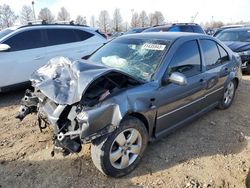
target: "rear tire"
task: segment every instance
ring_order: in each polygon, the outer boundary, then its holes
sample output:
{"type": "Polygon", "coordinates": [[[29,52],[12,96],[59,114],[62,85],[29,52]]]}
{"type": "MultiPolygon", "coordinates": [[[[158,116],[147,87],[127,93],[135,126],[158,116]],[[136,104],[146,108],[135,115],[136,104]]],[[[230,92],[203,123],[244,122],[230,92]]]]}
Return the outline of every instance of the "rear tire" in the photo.
{"type": "Polygon", "coordinates": [[[139,163],[147,145],[148,141],[148,133],[146,128],[142,121],[134,117],[128,117],[122,121],[119,127],[107,137],[102,137],[97,139],[92,142],[91,147],[91,154],[92,160],[96,167],[104,174],[108,176],[115,177],[120,177],[128,174],[136,168],[139,163]]]}
{"type": "Polygon", "coordinates": [[[219,104],[218,108],[221,109],[226,109],[230,107],[234,99],[235,93],[237,86],[237,84],[235,80],[231,80],[224,89],[223,97],[222,98],[219,104]]]}
{"type": "Polygon", "coordinates": [[[250,63],[249,61],[246,65],[247,69],[246,67],[246,74],[250,75],[250,63]]]}

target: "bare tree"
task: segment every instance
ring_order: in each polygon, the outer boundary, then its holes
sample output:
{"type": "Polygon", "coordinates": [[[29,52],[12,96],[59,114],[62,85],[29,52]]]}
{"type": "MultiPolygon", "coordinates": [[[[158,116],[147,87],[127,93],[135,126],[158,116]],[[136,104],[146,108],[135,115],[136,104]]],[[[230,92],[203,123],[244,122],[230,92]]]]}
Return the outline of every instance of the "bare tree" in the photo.
{"type": "Polygon", "coordinates": [[[76,19],[76,24],[85,25],[87,24],[86,17],[84,17],[80,15],[78,15],[76,19]]]}
{"type": "Polygon", "coordinates": [[[124,31],[128,31],[129,27],[129,23],[126,21],[123,25],[124,31]]]}
{"type": "Polygon", "coordinates": [[[110,27],[110,18],[108,13],[107,10],[102,10],[100,13],[99,18],[98,25],[101,30],[106,33],[107,32],[109,31],[110,27]]]}
{"type": "Polygon", "coordinates": [[[219,28],[225,25],[222,21],[209,21],[211,22],[206,22],[204,28],[207,28],[205,29],[210,28],[219,28]]]}
{"type": "Polygon", "coordinates": [[[148,17],[145,11],[144,10],[140,13],[139,18],[139,23],[141,27],[145,27],[148,26],[148,17]]]}
{"type": "Polygon", "coordinates": [[[38,19],[46,21],[48,23],[52,23],[54,20],[54,16],[48,8],[42,8],[39,13],[38,18],[38,19]]]}
{"type": "Polygon", "coordinates": [[[139,16],[137,12],[134,12],[132,16],[131,23],[131,27],[134,28],[139,27],[139,16]]]}
{"type": "Polygon", "coordinates": [[[90,21],[90,26],[95,27],[96,25],[96,21],[94,16],[91,16],[90,21]]]}
{"type": "Polygon", "coordinates": [[[0,6],[0,28],[3,28],[1,29],[8,27],[13,26],[14,23],[18,17],[15,14],[11,9],[9,5],[3,4],[4,5],[0,6]]]}
{"type": "Polygon", "coordinates": [[[70,19],[70,15],[68,11],[67,12],[66,8],[62,7],[58,13],[58,18],[57,16],[58,21],[69,21],[70,19]]]}
{"type": "Polygon", "coordinates": [[[20,16],[20,20],[21,24],[27,24],[31,21],[33,20],[33,12],[31,7],[26,5],[25,4],[22,8],[22,10],[20,16]]]}
{"type": "Polygon", "coordinates": [[[155,25],[159,25],[164,24],[164,20],[165,20],[163,15],[160,11],[156,11],[154,12],[153,21],[154,26],[155,25]]]}
{"type": "Polygon", "coordinates": [[[120,12],[120,9],[116,8],[114,11],[113,18],[113,30],[117,32],[122,30],[122,24],[123,20],[120,12]]]}
{"type": "Polygon", "coordinates": [[[154,15],[155,14],[151,13],[149,15],[149,26],[152,26],[150,27],[154,26],[154,15]]]}

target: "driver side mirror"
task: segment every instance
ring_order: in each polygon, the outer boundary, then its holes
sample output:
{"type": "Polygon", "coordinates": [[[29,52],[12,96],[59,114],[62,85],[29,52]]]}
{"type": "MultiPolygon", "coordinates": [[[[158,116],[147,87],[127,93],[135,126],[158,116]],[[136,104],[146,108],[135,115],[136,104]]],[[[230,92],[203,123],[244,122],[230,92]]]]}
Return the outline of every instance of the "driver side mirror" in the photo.
{"type": "Polygon", "coordinates": [[[0,44],[0,52],[9,50],[11,47],[9,45],[5,44],[0,44]]]}
{"type": "Polygon", "coordinates": [[[173,83],[181,86],[187,85],[187,79],[185,75],[181,73],[177,72],[173,72],[170,76],[171,77],[165,78],[163,78],[163,83],[166,83],[164,84],[171,82],[169,83],[173,83]]]}

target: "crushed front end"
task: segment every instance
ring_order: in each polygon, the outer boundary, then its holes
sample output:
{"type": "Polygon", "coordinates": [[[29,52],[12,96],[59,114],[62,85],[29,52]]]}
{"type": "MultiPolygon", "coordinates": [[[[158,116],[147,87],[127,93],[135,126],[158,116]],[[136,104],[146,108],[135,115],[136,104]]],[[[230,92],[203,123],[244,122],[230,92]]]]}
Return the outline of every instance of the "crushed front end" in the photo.
{"type": "Polygon", "coordinates": [[[68,59],[60,57],[51,60],[48,64],[34,72],[31,79],[35,91],[27,90],[21,102],[21,107],[17,116],[18,119],[23,120],[29,114],[35,113],[38,118],[38,124],[41,131],[48,126],[52,124],[54,131],[53,141],[54,147],[52,154],[59,151],[66,155],[72,153],[81,151],[82,144],[90,142],[95,139],[113,132],[118,127],[123,115],[119,106],[111,97],[127,88],[139,83],[125,75],[115,72],[104,67],[94,65],[87,63],[77,62],[73,63],[68,59]],[[107,99],[112,99],[107,102],[104,101],[107,99]]]}

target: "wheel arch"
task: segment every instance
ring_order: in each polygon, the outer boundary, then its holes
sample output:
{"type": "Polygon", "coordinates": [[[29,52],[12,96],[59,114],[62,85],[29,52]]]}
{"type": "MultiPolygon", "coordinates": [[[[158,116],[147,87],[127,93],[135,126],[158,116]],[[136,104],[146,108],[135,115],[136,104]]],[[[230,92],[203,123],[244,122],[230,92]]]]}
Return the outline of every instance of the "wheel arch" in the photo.
{"type": "Polygon", "coordinates": [[[128,118],[126,117],[130,116],[134,117],[142,121],[146,128],[148,133],[150,134],[150,128],[148,119],[142,114],[137,112],[129,112],[131,113],[127,113],[124,117],[123,119],[128,118]]]}
{"type": "Polygon", "coordinates": [[[240,81],[239,78],[238,78],[236,73],[235,72],[231,72],[229,75],[229,79],[227,80],[226,84],[230,82],[231,81],[235,81],[236,83],[236,90],[238,88],[239,82],[240,81]]]}
{"type": "Polygon", "coordinates": [[[239,82],[239,78],[235,77],[231,80],[234,80],[236,83],[236,90],[238,88],[239,82]]]}

